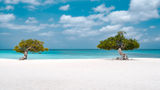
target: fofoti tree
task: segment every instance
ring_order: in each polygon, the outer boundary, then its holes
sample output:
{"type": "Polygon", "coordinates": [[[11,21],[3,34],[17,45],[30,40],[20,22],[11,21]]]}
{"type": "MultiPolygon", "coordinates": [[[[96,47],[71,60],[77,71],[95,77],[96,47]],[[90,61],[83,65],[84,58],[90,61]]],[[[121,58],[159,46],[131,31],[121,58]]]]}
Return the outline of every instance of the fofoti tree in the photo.
{"type": "Polygon", "coordinates": [[[17,52],[22,53],[25,55],[21,58],[20,59],[20,60],[24,60],[27,59],[28,53],[28,52],[35,53],[41,52],[48,51],[48,48],[44,48],[43,43],[44,45],[44,42],[37,40],[29,39],[27,40],[21,40],[21,41],[18,45],[14,47],[14,50],[17,52]]]}
{"type": "Polygon", "coordinates": [[[128,56],[121,51],[124,50],[131,50],[139,48],[140,45],[139,44],[136,39],[129,39],[125,38],[124,34],[127,32],[119,31],[117,35],[113,37],[110,37],[102,41],[101,40],[99,45],[97,45],[98,48],[106,50],[110,50],[115,49],[113,50],[118,50],[118,51],[121,56],[121,58],[117,58],[117,59],[126,60],[128,59],[128,56]]]}

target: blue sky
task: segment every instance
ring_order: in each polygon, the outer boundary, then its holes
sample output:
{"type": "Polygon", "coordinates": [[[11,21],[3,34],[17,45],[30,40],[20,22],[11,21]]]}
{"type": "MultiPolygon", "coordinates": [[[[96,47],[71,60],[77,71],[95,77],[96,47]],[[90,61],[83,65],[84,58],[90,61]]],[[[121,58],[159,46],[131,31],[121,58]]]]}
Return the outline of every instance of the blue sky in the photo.
{"type": "Polygon", "coordinates": [[[45,42],[45,46],[52,49],[91,49],[96,47],[100,40],[103,40],[111,36],[113,36],[119,31],[123,31],[127,32],[126,37],[131,38],[136,38],[141,45],[140,49],[160,49],[160,0],[0,0],[0,49],[12,49],[16,45],[17,45],[20,40],[32,38],[33,39],[37,39],[45,42]]]}

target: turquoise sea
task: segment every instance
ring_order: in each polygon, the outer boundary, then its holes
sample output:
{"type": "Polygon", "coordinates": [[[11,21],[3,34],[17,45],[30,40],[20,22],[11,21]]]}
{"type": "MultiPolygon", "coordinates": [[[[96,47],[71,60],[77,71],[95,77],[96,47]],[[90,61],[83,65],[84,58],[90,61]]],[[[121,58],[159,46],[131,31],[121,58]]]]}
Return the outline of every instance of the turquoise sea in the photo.
{"type": "MultiPolygon", "coordinates": [[[[55,49],[51,50],[47,51],[49,52],[44,52],[40,54],[36,54],[30,53],[29,52],[28,59],[84,59],[101,58],[114,58],[119,56],[118,52],[115,50],[108,50],[110,51],[95,49],[55,49]]],[[[124,53],[127,53],[130,58],[160,58],[160,49],[137,49],[139,50],[124,51],[124,53]]],[[[0,58],[1,58],[18,59],[23,56],[23,54],[15,52],[16,51],[10,50],[0,50],[0,58]]]]}

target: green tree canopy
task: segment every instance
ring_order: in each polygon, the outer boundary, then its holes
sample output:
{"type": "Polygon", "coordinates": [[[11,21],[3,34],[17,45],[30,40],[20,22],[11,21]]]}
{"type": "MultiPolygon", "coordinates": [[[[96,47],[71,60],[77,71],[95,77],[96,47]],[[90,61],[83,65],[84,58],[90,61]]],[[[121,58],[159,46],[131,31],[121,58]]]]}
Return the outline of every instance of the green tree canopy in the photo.
{"type": "Polygon", "coordinates": [[[21,41],[18,45],[14,47],[14,50],[17,52],[23,53],[24,55],[24,59],[27,59],[27,56],[28,52],[36,53],[46,51],[48,51],[48,48],[44,48],[43,43],[44,45],[44,42],[37,40],[30,39],[26,40],[21,40],[21,41]]]}
{"type": "Polygon", "coordinates": [[[131,50],[139,48],[140,45],[139,44],[136,39],[129,39],[125,38],[124,33],[126,33],[121,31],[119,32],[118,33],[116,36],[112,37],[110,37],[102,41],[101,40],[99,45],[97,45],[98,48],[108,50],[114,49],[117,50],[120,48],[123,50],[131,50]]]}

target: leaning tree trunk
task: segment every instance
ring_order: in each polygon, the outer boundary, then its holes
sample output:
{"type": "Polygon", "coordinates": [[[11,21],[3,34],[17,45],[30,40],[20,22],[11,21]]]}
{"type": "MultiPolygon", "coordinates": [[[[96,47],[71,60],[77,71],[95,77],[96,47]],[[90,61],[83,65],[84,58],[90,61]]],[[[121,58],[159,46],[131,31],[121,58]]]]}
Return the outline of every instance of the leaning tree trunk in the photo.
{"type": "Polygon", "coordinates": [[[121,47],[120,49],[119,47],[118,52],[121,56],[122,57],[118,59],[122,60],[128,60],[128,56],[122,52],[121,47]]]}
{"type": "Polygon", "coordinates": [[[24,55],[21,59],[20,57],[20,60],[26,60],[28,55],[28,51],[27,49],[24,53],[24,55]]]}

